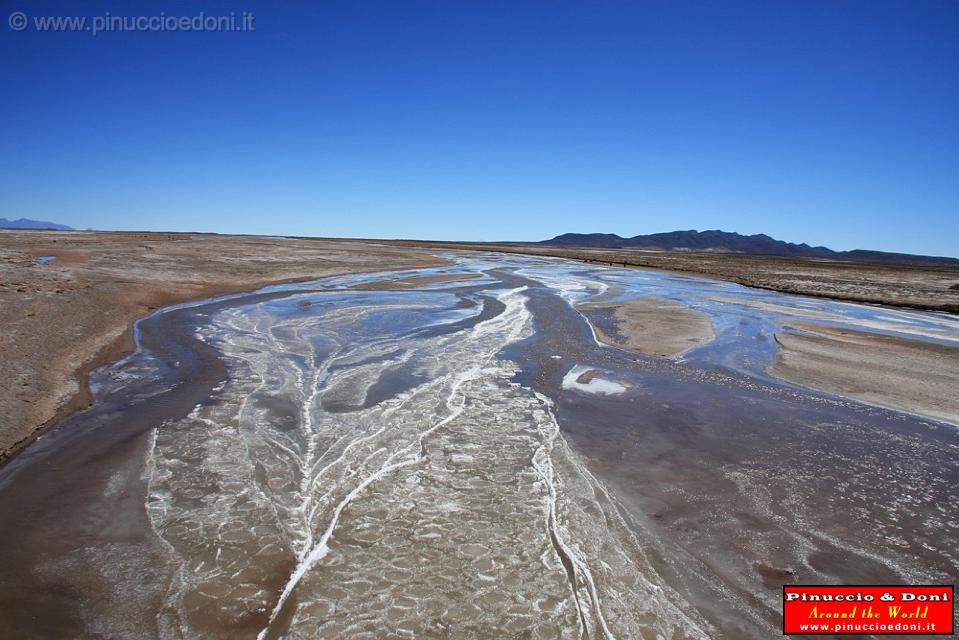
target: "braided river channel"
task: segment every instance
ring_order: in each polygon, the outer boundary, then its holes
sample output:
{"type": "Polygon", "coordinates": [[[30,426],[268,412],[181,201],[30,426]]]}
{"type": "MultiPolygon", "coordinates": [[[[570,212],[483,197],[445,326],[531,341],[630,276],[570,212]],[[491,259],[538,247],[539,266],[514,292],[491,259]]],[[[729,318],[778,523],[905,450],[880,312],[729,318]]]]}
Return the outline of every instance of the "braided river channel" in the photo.
{"type": "Polygon", "coordinates": [[[780,381],[767,372],[778,350],[774,335],[790,311],[912,339],[959,344],[959,321],[943,314],[867,306],[767,292],[707,279],[522,256],[453,254],[447,267],[326,278],[165,308],[138,322],[136,353],[93,374],[94,406],[65,420],[0,471],[0,615],[4,638],[536,638],[780,638],[783,583],[952,583],[959,571],[959,436],[954,425],[861,403],[780,381]],[[646,356],[599,342],[595,327],[616,331],[610,314],[577,306],[646,296],[678,302],[709,317],[715,337],[673,359],[646,356]],[[402,279],[417,284],[403,288],[376,285],[402,279]]]}

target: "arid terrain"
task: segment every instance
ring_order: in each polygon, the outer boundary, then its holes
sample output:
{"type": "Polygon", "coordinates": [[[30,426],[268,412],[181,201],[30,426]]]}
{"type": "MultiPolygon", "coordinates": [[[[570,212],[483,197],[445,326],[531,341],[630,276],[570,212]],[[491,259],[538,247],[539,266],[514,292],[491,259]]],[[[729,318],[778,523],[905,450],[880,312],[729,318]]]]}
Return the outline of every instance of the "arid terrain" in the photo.
{"type": "Polygon", "coordinates": [[[254,289],[272,283],[322,277],[336,274],[433,265],[443,262],[425,252],[370,243],[287,238],[193,234],[26,231],[2,230],[0,234],[0,323],[5,333],[0,347],[0,461],[19,450],[51,423],[90,402],[84,383],[87,370],[126,355],[132,348],[131,322],[159,307],[228,292],[254,289]],[[56,258],[47,264],[37,262],[40,257],[56,258]]]}
{"type": "Polygon", "coordinates": [[[811,258],[793,258],[708,252],[621,250],[561,248],[537,244],[505,243],[501,244],[441,243],[404,242],[410,246],[444,247],[463,249],[476,249],[559,257],[601,264],[659,269],[726,280],[749,286],[782,292],[852,301],[959,313],[959,268],[950,266],[853,262],[811,258]]]}
{"type": "Polygon", "coordinates": [[[348,273],[429,266],[443,262],[434,255],[437,249],[508,252],[561,257],[588,262],[644,267],[719,278],[751,286],[792,293],[956,312],[959,308],[959,270],[947,267],[896,266],[738,255],[563,249],[533,245],[390,241],[367,241],[169,233],[22,231],[0,230],[0,319],[6,335],[0,350],[3,367],[0,391],[0,461],[11,456],[59,418],[90,403],[84,380],[88,370],[121,357],[132,349],[132,322],[158,307],[222,293],[249,290],[268,284],[348,273]],[[45,256],[54,260],[41,265],[45,256]]]}
{"type": "Polygon", "coordinates": [[[860,331],[796,322],[785,331],[776,334],[776,340],[782,349],[770,370],[774,375],[803,385],[881,406],[889,407],[959,424],[959,400],[955,392],[959,387],[959,347],[912,340],[860,331]]]}
{"type": "Polygon", "coordinates": [[[82,396],[82,374],[129,348],[129,323],[137,317],[137,351],[88,374],[96,403],[67,417],[0,469],[0,611],[7,637],[314,638],[768,638],[780,631],[783,583],[943,583],[955,574],[957,439],[951,393],[958,379],[959,318],[949,314],[783,294],[704,277],[543,257],[376,242],[158,234],[7,234],[4,361],[11,390],[4,413],[26,433],[82,396]],[[160,305],[280,280],[293,283],[149,311],[160,305]]]}

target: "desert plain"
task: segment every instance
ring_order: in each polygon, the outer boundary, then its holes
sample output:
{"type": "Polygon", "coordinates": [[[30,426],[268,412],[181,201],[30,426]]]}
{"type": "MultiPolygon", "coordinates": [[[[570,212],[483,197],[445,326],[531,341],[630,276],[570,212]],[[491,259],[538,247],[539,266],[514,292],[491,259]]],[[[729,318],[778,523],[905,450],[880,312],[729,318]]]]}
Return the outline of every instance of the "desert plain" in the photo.
{"type": "Polygon", "coordinates": [[[634,267],[635,252],[616,262],[590,254],[550,255],[541,247],[159,233],[4,232],[0,234],[4,446],[7,459],[0,470],[0,549],[6,569],[0,581],[0,613],[13,637],[357,637],[764,638],[779,627],[780,588],[784,583],[934,581],[953,574],[957,410],[959,322],[944,310],[955,303],[956,270],[736,256],[653,255],[673,268],[634,267]],[[873,304],[848,301],[869,290],[873,304]]]}
{"type": "MultiPolygon", "coordinates": [[[[132,323],[159,307],[286,282],[314,279],[338,274],[407,269],[444,264],[440,253],[490,251],[556,257],[593,264],[654,269],[716,278],[769,290],[843,300],[952,312],[959,310],[959,268],[945,266],[893,265],[731,254],[554,248],[540,245],[356,240],[154,232],[81,232],[0,230],[0,322],[5,334],[0,349],[0,462],[16,453],[62,417],[92,402],[85,379],[90,369],[118,359],[133,350],[132,323]]],[[[779,338],[783,354],[773,370],[781,376],[809,386],[928,415],[958,419],[952,391],[959,380],[959,347],[938,345],[931,346],[833,331],[828,336],[800,337],[794,332],[779,338]],[[858,358],[883,360],[882,369],[856,366],[858,358]],[[914,370],[917,364],[927,368],[934,387],[914,370]],[[873,340],[867,354],[862,340],[873,340]],[[821,343],[830,340],[826,354],[821,343]]],[[[707,319],[674,302],[639,299],[615,307],[620,339],[603,336],[608,342],[654,356],[671,357],[711,337],[707,319]]],[[[464,277],[443,275],[386,284],[397,288],[464,277]]],[[[362,288],[382,288],[383,284],[365,283],[362,288]]]]}
{"type": "Polygon", "coordinates": [[[423,250],[392,247],[377,243],[270,237],[169,233],[113,233],[0,230],[0,323],[5,337],[0,345],[2,372],[0,391],[0,460],[14,454],[62,417],[91,403],[85,379],[90,369],[121,358],[133,350],[132,322],[160,307],[226,293],[256,289],[265,285],[344,274],[439,265],[444,261],[423,250]]]}

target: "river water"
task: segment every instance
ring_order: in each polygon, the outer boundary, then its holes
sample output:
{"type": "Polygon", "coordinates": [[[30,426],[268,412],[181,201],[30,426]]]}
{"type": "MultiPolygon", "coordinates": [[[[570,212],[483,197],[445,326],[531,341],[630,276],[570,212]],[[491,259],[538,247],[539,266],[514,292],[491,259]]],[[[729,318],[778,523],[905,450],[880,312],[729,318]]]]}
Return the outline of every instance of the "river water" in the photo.
{"type": "Polygon", "coordinates": [[[800,317],[922,340],[959,342],[959,322],[942,314],[886,309],[764,292],[711,280],[537,258],[472,254],[445,268],[337,277],[164,309],[137,324],[139,352],[94,374],[95,406],[66,420],[0,471],[0,609],[6,637],[171,638],[762,638],[780,635],[782,583],[952,583],[959,567],[959,437],[956,427],[788,385],[765,372],[778,349],[772,337],[791,308],[800,317]],[[574,303],[639,296],[677,300],[709,315],[717,337],[674,362],[601,346],[574,303]],[[477,279],[428,283],[411,290],[355,290],[360,283],[463,272],[481,274],[477,279]]]}

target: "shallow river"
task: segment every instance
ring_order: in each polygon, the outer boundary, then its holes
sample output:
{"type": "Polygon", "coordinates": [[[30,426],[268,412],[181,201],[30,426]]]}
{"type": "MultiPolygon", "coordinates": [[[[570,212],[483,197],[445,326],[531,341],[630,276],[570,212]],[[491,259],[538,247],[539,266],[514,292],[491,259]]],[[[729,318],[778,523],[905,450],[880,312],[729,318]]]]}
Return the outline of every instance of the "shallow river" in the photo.
{"type": "Polygon", "coordinates": [[[775,334],[784,315],[832,317],[832,323],[943,343],[959,342],[959,323],[945,315],[856,305],[764,292],[717,281],[543,259],[473,254],[446,268],[331,278],[165,309],[138,323],[139,352],[94,374],[95,406],[65,421],[0,471],[0,611],[5,637],[168,638],[762,638],[780,636],[782,583],[951,583],[959,571],[959,436],[956,427],[803,389],[777,380],[765,372],[776,356],[775,334]],[[716,338],[673,362],[600,345],[574,302],[623,299],[641,294],[682,302],[710,316],[716,338]],[[436,282],[408,290],[354,289],[364,282],[465,272],[482,274],[471,280],[436,282]]]}

